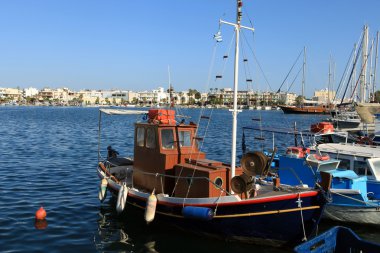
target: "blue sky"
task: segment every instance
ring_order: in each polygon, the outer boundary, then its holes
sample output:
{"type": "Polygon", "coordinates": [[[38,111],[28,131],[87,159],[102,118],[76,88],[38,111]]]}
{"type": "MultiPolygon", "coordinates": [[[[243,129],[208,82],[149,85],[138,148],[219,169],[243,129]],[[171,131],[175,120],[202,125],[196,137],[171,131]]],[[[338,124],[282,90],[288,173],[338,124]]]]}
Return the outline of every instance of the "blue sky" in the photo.
{"type": "MultiPolygon", "coordinates": [[[[143,1],[117,0],[32,0],[0,0],[0,87],[68,87],[75,90],[87,88],[92,89],[117,89],[148,90],[168,84],[168,65],[170,65],[171,81],[175,90],[184,90],[190,88],[205,91],[212,87],[232,87],[231,66],[227,64],[223,80],[214,82],[214,78],[208,79],[212,59],[214,44],[212,37],[218,30],[218,19],[222,18],[229,21],[235,21],[235,0],[147,0],[143,1]]],[[[364,24],[368,24],[370,28],[370,36],[374,37],[376,31],[380,29],[380,1],[376,0],[321,0],[317,1],[295,0],[284,1],[276,0],[245,0],[243,11],[243,24],[249,25],[249,20],[253,21],[256,30],[254,34],[246,33],[247,38],[273,90],[277,90],[302,48],[307,46],[307,57],[306,94],[310,96],[314,89],[327,87],[329,57],[332,56],[336,63],[336,84],[338,83],[353,46],[358,40],[364,24]]],[[[224,25],[221,30],[225,41],[219,44],[214,62],[215,69],[212,73],[213,77],[223,69],[222,57],[227,51],[232,35],[232,28],[224,25]]],[[[269,90],[253,57],[250,61],[250,76],[253,80],[253,89],[269,90]]],[[[298,78],[291,91],[299,92],[301,80],[298,78]]],[[[249,48],[245,47],[247,58],[251,57],[249,48]]],[[[241,82],[244,90],[245,82],[241,82]]]]}

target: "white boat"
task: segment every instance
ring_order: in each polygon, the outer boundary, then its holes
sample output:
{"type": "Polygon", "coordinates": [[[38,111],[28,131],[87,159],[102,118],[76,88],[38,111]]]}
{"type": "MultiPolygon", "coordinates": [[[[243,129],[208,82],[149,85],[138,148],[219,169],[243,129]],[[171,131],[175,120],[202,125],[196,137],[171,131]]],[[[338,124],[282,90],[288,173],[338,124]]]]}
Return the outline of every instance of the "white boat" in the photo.
{"type": "Polygon", "coordinates": [[[372,192],[371,197],[376,199],[380,199],[380,147],[378,146],[363,145],[351,143],[330,143],[326,144],[320,144],[310,149],[316,151],[317,149],[322,153],[328,154],[332,158],[341,160],[340,167],[345,169],[352,170],[360,176],[367,176],[368,180],[367,184],[368,192],[372,192]]]}

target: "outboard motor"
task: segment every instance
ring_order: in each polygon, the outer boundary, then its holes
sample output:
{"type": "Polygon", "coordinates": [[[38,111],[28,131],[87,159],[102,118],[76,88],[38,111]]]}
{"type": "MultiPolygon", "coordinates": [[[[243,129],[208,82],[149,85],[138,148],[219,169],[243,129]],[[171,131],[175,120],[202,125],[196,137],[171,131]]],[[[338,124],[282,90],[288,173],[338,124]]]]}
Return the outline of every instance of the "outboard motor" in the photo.
{"type": "Polygon", "coordinates": [[[108,146],[107,149],[107,159],[114,158],[116,158],[119,154],[116,150],[111,147],[113,146],[108,146]]]}

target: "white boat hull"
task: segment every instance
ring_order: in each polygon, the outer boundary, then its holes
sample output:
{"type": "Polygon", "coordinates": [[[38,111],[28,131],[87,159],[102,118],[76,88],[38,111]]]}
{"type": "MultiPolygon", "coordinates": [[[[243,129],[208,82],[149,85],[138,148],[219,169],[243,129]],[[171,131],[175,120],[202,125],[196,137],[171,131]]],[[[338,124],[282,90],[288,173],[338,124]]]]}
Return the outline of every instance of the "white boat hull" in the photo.
{"type": "Polygon", "coordinates": [[[324,218],[332,219],[333,220],[343,222],[348,222],[364,224],[376,225],[380,225],[380,207],[358,206],[354,206],[338,205],[328,204],[325,208],[324,214],[324,218]]]}

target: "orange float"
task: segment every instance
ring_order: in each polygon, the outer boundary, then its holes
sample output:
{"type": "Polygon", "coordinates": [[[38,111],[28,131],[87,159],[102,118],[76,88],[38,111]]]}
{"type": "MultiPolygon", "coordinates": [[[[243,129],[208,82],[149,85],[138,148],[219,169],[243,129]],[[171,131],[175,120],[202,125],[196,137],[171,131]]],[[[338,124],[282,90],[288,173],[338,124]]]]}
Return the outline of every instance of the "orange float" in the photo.
{"type": "Polygon", "coordinates": [[[38,220],[45,220],[45,219],[47,215],[45,209],[41,206],[39,210],[36,211],[35,218],[38,220]]]}

